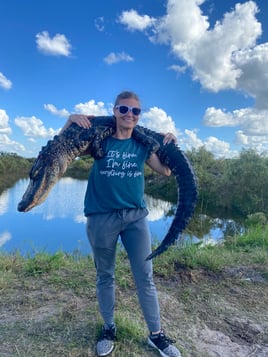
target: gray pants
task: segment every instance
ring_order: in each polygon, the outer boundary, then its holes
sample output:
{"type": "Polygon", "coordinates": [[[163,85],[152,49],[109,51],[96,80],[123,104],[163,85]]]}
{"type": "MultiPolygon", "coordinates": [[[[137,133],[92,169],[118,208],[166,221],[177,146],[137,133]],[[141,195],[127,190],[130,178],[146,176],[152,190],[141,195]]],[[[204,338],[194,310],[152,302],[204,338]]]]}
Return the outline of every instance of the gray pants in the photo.
{"type": "Polygon", "coordinates": [[[106,324],[112,324],[114,320],[115,292],[115,270],[116,248],[119,235],[129,258],[131,267],[136,286],[139,300],[149,331],[157,332],[160,328],[160,316],[158,298],[156,288],[153,281],[153,272],[152,261],[145,261],[146,257],[151,253],[151,241],[146,216],[149,212],[145,209],[125,209],[105,214],[95,214],[88,217],[87,222],[87,234],[93,253],[97,274],[96,287],[97,297],[101,314],[106,324]]]}

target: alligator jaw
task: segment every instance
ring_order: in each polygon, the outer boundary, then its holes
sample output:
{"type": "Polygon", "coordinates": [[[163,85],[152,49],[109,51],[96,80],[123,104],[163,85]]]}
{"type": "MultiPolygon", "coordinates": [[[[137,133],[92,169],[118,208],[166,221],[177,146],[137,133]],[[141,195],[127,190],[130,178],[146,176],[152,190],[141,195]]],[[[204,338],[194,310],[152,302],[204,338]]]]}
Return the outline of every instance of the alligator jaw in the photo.
{"type": "Polygon", "coordinates": [[[68,158],[64,155],[56,157],[50,157],[48,160],[48,157],[43,155],[39,155],[34,164],[31,170],[30,175],[30,181],[26,190],[21,200],[18,204],[17,208],[19,212],[28,212],[29,210],[45,201],[50,191],[63,175],[67,168],[68,164],[68,158]]]}
{"type": "Polygon", "coordinates": [[[37,205],[41,204],[46,198],[48,194],[48,192],[43,188],[48,185],[45,185],[42,181],[42,183],[32,180],[31,179],[28,186],[23,196],[21,201],[18,204],[17,208],[19,212],[27,212],[37,205]]]}

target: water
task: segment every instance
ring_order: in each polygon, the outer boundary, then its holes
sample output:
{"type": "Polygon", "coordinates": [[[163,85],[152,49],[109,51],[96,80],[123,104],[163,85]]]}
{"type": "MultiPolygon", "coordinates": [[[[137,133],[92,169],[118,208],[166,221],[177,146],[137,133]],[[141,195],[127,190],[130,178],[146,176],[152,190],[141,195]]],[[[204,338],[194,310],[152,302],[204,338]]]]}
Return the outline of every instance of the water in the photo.
{"type": "MultiPolygon", "coordinates": [[[[28,184],[28,179],[21,179],[11,188],[3,192],[0,197],[0,252],[5,252],[12,253],[18,251],[23,255],[31,255],[38,252],[43,251],[50,253],[54,253],[60,250],[68,253],[72,253],[78,251],[82,254],[87,254],[91,252],[89,244],[87,239],[85,227],[86,219],[83,214],[83,203],[87,182],[86,180],[79,180],[71,178],[62,178],[53,188],[45,202],[26,213],[17,212],[17,205],[21,198],[28,184]]],[[[167,216],[172,208],[172,203],[146,196],[146,200],[149,212],[148,220],[153,240],[162,240],[168,230],[173,219],[173,216],[167,216]]],[[[197,238],[193,233],[191,239],[196,241],[201,238],[205,241],[211,240],[216,241],[223,238],[226,225],[220,219],[214,220],[210,219],[210,223],[203,233],[202,237],[197,238]]],[[[204,226],[200,218],[200,224],[204,226]]]]}
{"type": "MultiPolygon", "coordinates": [[[[85,227],[86,219],[83,214],[83,202],[87,181],[83,181],[70,178],[62,178],[53,188],[45,202],[26,213],[17,212],[17,205],[26,189],[28,183],[28,179],[21,179],[11,188],[3,192],[0,197],[0,251],[5,252],[10,252],[19,251],[22,255],[35,253],[39,251],[45,251],[51,253],[61,250],[70,253],[78,250],[83,254],[89,254],[90,248],[86,235],[85,227]]],[[[157,200],[150,197],[146,197],[150,213],[148,217],[153,239],[157,236],[163,237],[167,231],[173,217],[165,217],[172,205],[168,202],[157,200]]]]}

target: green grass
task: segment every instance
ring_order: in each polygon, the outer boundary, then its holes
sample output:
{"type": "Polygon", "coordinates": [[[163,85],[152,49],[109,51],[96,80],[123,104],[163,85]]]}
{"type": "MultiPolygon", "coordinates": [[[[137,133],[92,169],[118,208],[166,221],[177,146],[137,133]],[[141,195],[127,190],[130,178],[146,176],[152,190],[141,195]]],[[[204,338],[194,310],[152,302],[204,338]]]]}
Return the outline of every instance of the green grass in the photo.
{"type": "Polygon", "coordinates": [[[240,264],[262,264],[268,261],[268,225],[264,226],[257,225],[248,229],[246,233],[242,235],[236,235],[231,237],[217,245],[206,245],[186,243],[184,245],[174,246],[154,261],[155,272],[163,276],[168,277],[172,276],[179,267],[191,269],[203,268],[215,272],[221,271],[225,267],[240,264]]]}
{"type": "MultiPolygon", "coordinates": [[[[0,351],[3,356],[22,357],[56,356],[77,357],[94,356],[96,341],[102,325],[96,300],[95,287],[95,270],[93,261],[91,256],[58,252],[52,255],[40,251],[33,256],[23,257],[18,254],[0,254],[0,312],[1,316],[0,331],[0,351]]],[[[238,282],[235,288],[232,281],[219,276],[226,267],[249,266],[259,267],[263,277],[268,281],[268,226],[256,226],[251,228],[242,236],[229,237],[224,243],[214,246],[205,246],[189,244],[182,246],[173,246],[160,256],[154,259],[154,268],[155,276],[161,290],[161,301],[165,324],[169,326],[169,333],[175,337],[178,333],[178,324],[180,325],[181,337],[178,344],[181,348],[183,356],[189,356],[185,350],[188,329],[185,321],[190,315],[194,322],[204,310],[204,319],[213,311],[212,324],[217,314],[221,316],[226,308],[222,307],[222,300],[225,296],[229,299],[234,299],[233,291],[238,291],[242,300],[237,303],[242,309],[242,302],[255,304],[253,293],[243,298],[242,290],[244,282],[238,282]],[[194,277],[200,271],[210,272],[215,279],[211,284],[206,281],[200,281],[202,275],[198,275],[197,284],[193,286],[193,280],[188,285],[178,280],[181,273],[194,277]],[[174,321],[174,311],[180,310],[179,321],[174,321]]],[[[119,332],[115,356],[128,356],[127,351],[131,351],[131,357],[158,355],[145,344],[147,330],[139,306],[127,256],[124,250],[118,249],[116,272],[117,292],[116,321],[119,332]]],[[[194,352],[194,345],[186,348],[192,351],[191,356],[202,356],[194,352]]],[[[260,295],[266,291],[260,288],[256,294],[260,295]]],[[[249,286],[245,286],[245,294],[249,294],[249,286]]],[[[250,311],[252,305],[244,310],[250,311]]],[[[265,294],[261,299],[265,302],[265,294]]]]}
{"type": "MultiPolygon", "coordinates": [[[[238,264],[261,264],[267,261],[268,255],[268,225],[264,226],[257,225],[248,229],[246,233],[242,235],[237,235],[230,237],[220,244],[214,246],[186,243],[183,245],[174,245],[161,255],[154,259],[154,270],[157,275],[171,277],[178,267],[191,269],[202,268],[213,271],[218,271],[227,266],[238,264]]],[[[45,252],[39,252],[33,256],[23,257],[17,253],[13,255],[4,253],[0,254],[0,269],[2,277],[2,282],[6,279],[11,279],[12,275],[19,273],[23,275],[38,276],[50,273],[54,274],[54,282],[61,281],[56,272],[61,271],[60,276],[62,276],[62,271],[65,270],[67,274],[79,274],[81,280],[81,271],[91,271],[90,280],[95,272],[93,260],[90,256],[83,256],[78,253],[74,254],[67,254],[63,252],[58,252],[52,255],[45,252]]],[[[127,256],[124,250],[118,249],[117,265],[116,270],[116,277],[120,286],[126,288],[133,287],[130,269],[127,256]]]]}

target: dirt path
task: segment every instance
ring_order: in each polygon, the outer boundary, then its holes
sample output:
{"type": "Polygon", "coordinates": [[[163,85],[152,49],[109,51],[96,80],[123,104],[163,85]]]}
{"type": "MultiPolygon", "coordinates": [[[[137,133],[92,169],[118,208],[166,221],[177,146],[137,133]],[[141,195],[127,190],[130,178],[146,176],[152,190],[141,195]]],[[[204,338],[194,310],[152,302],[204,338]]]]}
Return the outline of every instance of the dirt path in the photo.
{"type": "MultiPolygon", "coordinates": [[[[268,357],[268,266],[264,267],[236,267],[219,274],[209,274],[202,270],[194,271],[179,270],[169,281],[158,276],[156,280],[160,298],[163,326],[171,336],[176,338],[178,346],[185,357],[268,357]]],[[[97,309],[93,276],[87,271],[72,272],[62,270],[56,275],[44,274],[38,277],[26,276],[13,277],[1,290],[0,313],[0,357],[45,357],[49,356],[76,357],[95,356],[96,331],[99,327],[100,321],[97,309]]],[[[147,346],[145,340],[147,332],[137,302],[134,287],[126,283],[126,287],[117,287],[117,316],[120,336],[113,357],[159,356],[147,346]],[[128,338],[132,332],[134,338],[128,338]]]]}

